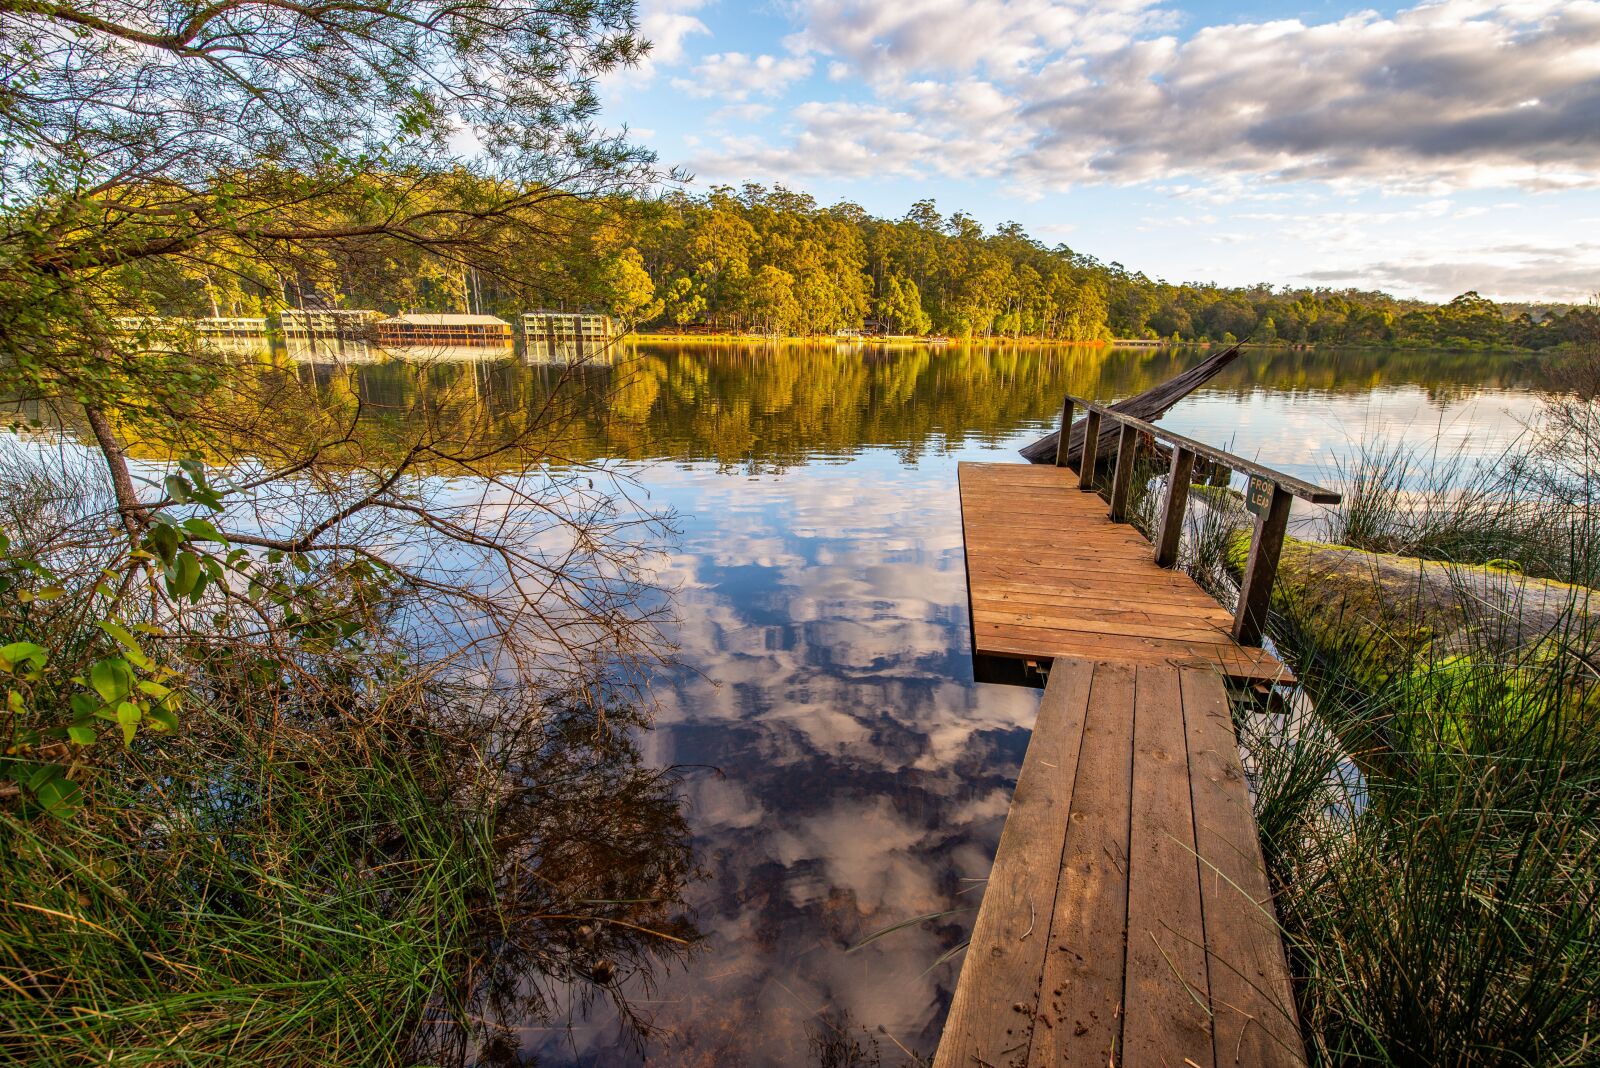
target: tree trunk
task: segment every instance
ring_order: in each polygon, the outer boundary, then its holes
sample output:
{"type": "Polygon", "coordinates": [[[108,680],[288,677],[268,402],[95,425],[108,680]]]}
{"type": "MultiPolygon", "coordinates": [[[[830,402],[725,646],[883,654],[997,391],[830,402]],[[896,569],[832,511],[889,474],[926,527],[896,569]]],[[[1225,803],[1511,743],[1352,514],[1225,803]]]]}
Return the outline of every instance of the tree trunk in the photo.
{"type": "Polygon", "coordinates": [[[97,405],[89,404],[84,408],[88,423],[104,459],[111,477],[115,496],[124,526],[131,539],[137,540],[147,521],[147,507],[141,502],[131,476],[125,451],[101,408],[97,405]]]}

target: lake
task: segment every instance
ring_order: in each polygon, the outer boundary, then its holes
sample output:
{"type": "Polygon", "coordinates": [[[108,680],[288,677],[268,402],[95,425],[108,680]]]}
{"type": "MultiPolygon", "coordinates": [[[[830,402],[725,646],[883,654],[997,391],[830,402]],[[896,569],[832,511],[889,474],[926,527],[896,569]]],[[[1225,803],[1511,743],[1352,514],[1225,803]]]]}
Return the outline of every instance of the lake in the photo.
{"type": "MultiPolygon", "coordinates": [[[[652,678],[656,725],[638,740],[646,763],[676,774],[697,873],[684,894],[703,941],[665,970],[618,977],[630,1008],[651,1030],[641,1042],[593,987],[555,988],[572,1021],[527,1020],[513,1038],[540,1066],[905,1064],[934,1051],[1028,739],[1038,691],[973,681],[955,468],[961,460],[1020,461],[1016,450],[1052,429],[1065,391],[1107,401],[1142,391],[1205,358],[1202,350],[989,346],[670,344],[639,341],[606,363],[564,370],[504,356],[429,362],[288,360],[282,352],[241,352],[268,382],[312,388],[325,404],[392,427],[401,440],[420,411],[456,421],[471,434],[516,436],[560,386],[552,439],[558,466],[603,468],[623,477],[641,506],[673,513],[675,531],[657,557],[657,579],[669,590],[675,663],[652,678]]],[[[1384,441],[1490,458],[1512,443],[1540,410],[1538,367],[1528,357],[1481,353],[1253,350],[1168,414],[1163,425],[1305,478],[1329,482],[1362,442],[1384,441]]],[[[153,448],[145,474],[158,478],[166,458],[153,448]]]]}
{"type": "MultiPolygon", "coordinates": [[[[701,877],[688,891],[705,942],[680,967],[628,987],[633,1007],[658,1030],[641,1046],[627,1036],[607,1003],[576,1009],[571,1030],[531,1026],[519,1037],[541,1064],[785,1065],[836,1062],[849,1045],[892,1065],[932,1052],[958,975],[960,947],[973,920],[1029,735],[1038,693],[972,681],[955,472],[959,460],[1017,460],[1015,449],[1051,429],[1064,391],[1109,400],[1140,391],[1203,358],[1203,352],[1009,347],[898,348],[638,343],[614,366],[583,369],[609,395],[572,424],[564,448],[573,459],[602,462],[631,476],[651,505],[674,509],[678,528],[660,574],[674,588],[680,666],[655,679],[660,712],[642,746],[653,764],[678,767],[701,877]],[[936,915],[866,942],[884,927],[936,915]]],[[[1490,456],[1514,439],[1539,406],[1536,375],[1523,357],[1478,353],[1253,351],[1170,413],[1164,425],[1307,478],[1329,480],[1357,443],[1381,438],[1490,456]]],[[[508,360],[492,364],[304,366],[304,375],[353,377],[364,401],[378,409],[409,404],[417,389],[467,381],[487,405],[515,414],[558,373],[508,360]]]]}

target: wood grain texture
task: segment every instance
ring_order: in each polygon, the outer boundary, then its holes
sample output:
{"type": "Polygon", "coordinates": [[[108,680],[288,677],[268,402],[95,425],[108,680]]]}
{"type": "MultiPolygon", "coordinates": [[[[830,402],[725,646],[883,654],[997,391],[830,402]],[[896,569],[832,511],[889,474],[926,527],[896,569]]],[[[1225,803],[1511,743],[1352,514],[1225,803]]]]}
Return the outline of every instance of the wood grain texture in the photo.
{"type": "Polygon", "coordinates": [[[1220,675],[1157,664],[1062,661],[1055,663],[935,1064],[943,1068],[1035,1068],[1167,1065],[1206,1068],[1305,1068],[1286,967],[1220,675]],[[1056,804],[1042,802],[1038,790],[1056,788],[1056,804]],[[1046,916],[1036,904],[1049,895],[1052,903],[1046,916]],[[1044,886],[1054,866],[1054,896],[1044,886]]]}
{"type": "Polygon", "coordinates": [[[1214,1061],[1203,915],[1195,841],[1179,673],[1169,669],[1141,668],[1136,676],[1128,885],[1127,952],[1122,1066],[1191,1066],[1212,1068],[1214,1061]]]}
{"type": "Polygon", "coordinates": [[[1079,761],[1078,776],[1063,854],[1058,890],[1041,981],[1039,1010],[1028,1061],[1030,1068],[1064,1065],[1098,1068],[1117,1062],[1116,1053],[1121,1034],[1127,894],[1127,865],[1135,672],[1126,666],[1101,664],[1096,668],[1079,761]]]}
{"type": "Polygon", "coordinates": [[[1098,497],[1080,492],[1070,469],[962,463],[961,504],[974,655],[992,661],[1048,663],[1049,679],[936,1058],[938,1068],[1049,1068],[1080,1065],[1303,1068],[1305,1063],[1286,965],[1233,731],[1223,679],[1287,680],[1293,677],[1274,656],[1233,640],[1230,616],[1185,575],[1158,567],[1146,541],[1109,521],[1098,497]]]}
{"type": "Polygon", "coordinates": [[[1150,544],[1129,525],[1111,522],[1099,497],[1081,492],[1072,470],[1042,465],[962,463],[958,469],[974,655],[1041,661],[1069,657],[1147,664],[1166,662],[1183,666],[1214,666],[1228,677],[1252,680],[1292,679],[1276,658],[1256,647],[1243,649],[1230,633],[1233,618],[1185,574],[1156,565],[1150,544]]]}
{"type": "Polygon", "coordinates": [[[1074,663],[1051,673],[992,868],[935,1061],[935,1068],[1023,1065],[1031,1037],[1048,934],[1058,884],[1061,859],[1093,671],[1091,663],[1074,663]]]}
{"type": "Polygon", "coordinates": [[[1202,898],[1206,922],[1206,944],[1213,1011],[1215,1056],[1217,1068],[1302,1068],[1306,1063],[1294,1004],[1291,980],[1279,933],[1226,692],[1213,675],[1184,670],[1181,681],[1202,898]]]}

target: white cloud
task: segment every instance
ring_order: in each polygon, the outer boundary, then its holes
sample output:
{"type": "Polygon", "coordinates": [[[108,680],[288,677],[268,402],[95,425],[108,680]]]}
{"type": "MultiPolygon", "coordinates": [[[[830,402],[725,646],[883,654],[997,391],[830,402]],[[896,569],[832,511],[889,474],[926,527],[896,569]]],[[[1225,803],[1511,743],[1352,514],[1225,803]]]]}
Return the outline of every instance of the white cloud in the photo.
{"type": "Polygon", "coordinates": [[[1252,175],[1267,179],[1349,181],[1416,190],[1508,185],[1556,188],[1596,183],[1600,162],[1600,6],[1592,0],[1488,4],[1473,0],[1446,0],[1415,7],[1385,19],[1369,11],[1329,24],[1307,25],[1295,20],[1204,28],[1182,44],[1171,38],[1141,41],[1080,64],[1084,81],[1059,92],[1044,85],[1031,96],[1025,112],[1038,137],[1017,165],[1023,173],[1058,184],[1076,181],[1138,182],[1204,171],[1252,175]]]}
{"type": "Polygon", "coordinates": [[[802,28],[788,43],[796,50],[815,50],[849,61],[867,78],[895,77],[918,71],[946,73],[987,72],[991,77],[1022,76],[1064,49],[1093,53],[1124,44],[1133,34],[1175,24],[1174,14],[1156,7],[1156,0],[1072,0],[903,0],[894,4],[874,0],[795,0],[789,11],[802,28]]]}
{"type": "Polygon", "coordinates": [[[1472,289],[1497,300],[1525,299],[1583,301],[1600,294],[1600,244],[1580,243],[1569,246],[1509,245],[1475,250],[1482,259],[1436,259],[1420,251],[1413,257],[1308,272],[1305,279],[1320,283],[1374,285],[1417,293],[1442,300],[1472,289]]]}
{"type": "Polygon", "coordinates": [[[891,175],[913,176],[931,171],[939,173],[970,173],[970,161],[944,137],[928,132],[915,115],[875,104],[811,102],[793,108],[788,143],[776,147],[761,137],[725,137],[718,147],[691,161],[691,168],[704,177],[729,179],[748,177],[781,180],[794,177],[833,176],[867,178],[891,175]]]}
{"type": "Polygon", "coordinates": [[[697,35],[710,35],[710,30],[694,13],[706,6],[707,0],[641,0],[639,7],[639,21],[640,35],[651,44],[650,51],[637,67],[614,71],[604,80],[611,85],[641,87],[652,82],[659,68],[678,66],[685,58],[687,39],[697,35]]]}
{"type": "Polygon", "coordinates": [[[794,82],[810,75],[815,61],[809,56],[776,57],[767,54],[751,56],[736,51],[709,55],[692,69],[691,77],[674,79],[672,83],[674,88],[693,97],[745,101],[752,93],[775,98],[794,82]]]}
{"type": "Polygon", "coordinates": [[[774,108],[769,105],[754,103],[728,105],[717,109],[707,116],[707,123],[712,124],[722,124],[730,121],[741,122],[754,122],[765,118],[774,112],[774,108]]]}
{"type": "Polygon", "coordinates": [[[944,167],[943,158],[966,151],[988,173],[1004,175],[1018,193],[1090,184],[1182,183],[1193,195],[1218,184],[1225,199],[1273,196],[1262,183],[1319,181],[1340,189],[1376,189],[1433,195],[1479,186],[1547,190],[1600,186],[1600,0],[1438,0],[1385,16],[1369,11],[1319,25],[1292,19],[1202,28],[1186,40],[1156,34],[1173,25],[1174,12],[1143,0],[1088,5],[1037,0],[913,0],[897,5],[855,0],[795,0],[789,10],[801,29],[787,42],[795,51],[822,53],[852,66],[874,93],[875,104],[851,104],[863,120],[874,106],[889,128],[866,129],[838,121],[845,105],[802,104],[794,110],[786,141],[735,144],[723,159],[709,153],[698,165],[710,169],[756,160],[778,173],[848,176],[944,167]]]}

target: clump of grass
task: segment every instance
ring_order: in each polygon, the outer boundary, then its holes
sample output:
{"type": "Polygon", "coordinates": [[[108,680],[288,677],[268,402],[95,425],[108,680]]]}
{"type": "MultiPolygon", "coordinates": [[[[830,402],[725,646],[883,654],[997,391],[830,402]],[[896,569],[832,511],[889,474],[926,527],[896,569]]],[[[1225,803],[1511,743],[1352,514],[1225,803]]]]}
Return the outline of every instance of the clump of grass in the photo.
{"type": "MultiPolygon", "coordinates": [[[[1315,1064],[1562,1065],[1594,1064],[1600,1042],[1600,678],[1594,667],[1600,622],[1590,614],[1596,555],[1595,460],[1600,454],[1600,425],[1592,393],[1558,396],[1519,448],[1487,462],[1381,444],[1364,448],[1341,470],[1345,500],[1330,520],[1328,540],[1374,552],[1493,568],[1413,568],[1411,583],[1385,580],[1405,560],[1366,557],[1370,581],[1359,590],[1319,591],[1317,579],[1281,582],[1272,635],[1302,681],[1284,716],[1246,715],[1241,735],[1254,781],[1256,813],[1294,972],[1302,1022],[1315,1064]],[[1572,585],[1483,581],[1501,569],[1562,580],[1572,585]],[[1318,602],[1317,626],[1307,626],[1287,591],[1318,602]],[[1332,603],[1360,617],[1342,623],[1332,603]]],[[[1363,562],[1355,557],[1338,580],[1360,584],[1363,562]]]]}
{"type": "Polygon", "coordinates": [[[194,714],[181,737],[135,748],[96,771],[89,802],[72,822],[30,820],[0,811],[0,979],[0,1054],[13,1063],[69,1065],[116,1063],[461,1064],[511,1024],[560,1021],[563,997],[615,997],[626,1015],[621,982],[648,980],[698,938],[683,912],[681,893],[691,871],[688,834],[671,777],[644,767],[624,734],[629,717],[614,706],[603,719],[581,701],[541,711],[532,726],[480,704],[426,716],[351,702],[352,722],[315,722],[281,705],[270,718],[235,707],[194,714]]]}
{"type": "MultiPolygon", "coordinates": [[[[1335,657],[1307,657],[1306,690],[1316,698],[1315,716],[1255,717],[1245,739],[1257,771],[1257,814],[1297,977],[1303,1025],[1319,1063],[1572,1065],[1592,1063],[1600,1024],[1600,752],[1583,712],[1596,683],[1574,657],[1528,659],[1485,649],[1482,656],[1423,661],[1392,686],[1369,692],[1338,676],[1335,657]]],[[[1590,635],[1557,636],[1576,645],[1590,635]]]]}
{"type": "Polygon", "coordinates": [[[1325,532],[1327,541],[1370,551],[1459,563],[1511,566],[1533,576],[1593,586],[1600,577],[1600,502],[1588,473],[1600,455],[1600,421],[1577,414],[1584,407],[1567,402],[1554,408],[1565,417],[1552,417],[1527,438],[1490,459],[1477,458],[1461,450],[1449,453],[1383,441],[1362,443],[1351,457],[1336,464],[1336,482],[1344,495],[1341,503],[1330,510],[1325,532]]]}
{"type": "MultiPolygon", "coordinates": [[[[13,779],[0,779],[0,1062],[31,1065],[178,1064],[340,1065],[514,1063],[518,1025],[560,1023],[566,1010],[608,997],[637,1036],[648,1028],[623,992],[648,988],[698,941],[682,899],[695,870],[674,776],[644,764],[634,740],[650,713],[597,642],[590,661],[565,676],[453,669],[460,647],[441,652],[383,621],[406,606],[402,592],[389,588],[380,611],[358,617],[362,641],[334,648],[299,626],[261,626],[262,617],[165,611],[144,649],[181,676],[185,700],[178,728],[74,747],[44,737],[23,714],[0,712],[0,738],[71,764],[75,804],[42,813],[13,779]]],[[[94,500],[105,486],[89,478],[82,500],[51,493],[51,470],[0,456],[0,488],[35,508],[22,530],[0,510],[0,526],[48,551],[62,586],[50,600],[0,597],[0,638],[24,632],[59,663],[105,639],[78,590],[99,578],[94,500]]],[[[308,558],[300,571],[316,578],[327,565],[308,558]]]]}
{"type": "Polygon", "coordinates": [[[1328,537],[1333,542],[1371,551],[1472,563],[1519,558],[1536,549],[1537,542],[1529,538],[1530,502],[1526,492],[1527,458],[1512,448],[1488,461],[1460,451],[1444,454],[1394,442],[1380,441],[1359,444],[1353,456],[1336,464],[1336,479],[1344,498],[1329,514],[1328,537]]]}

